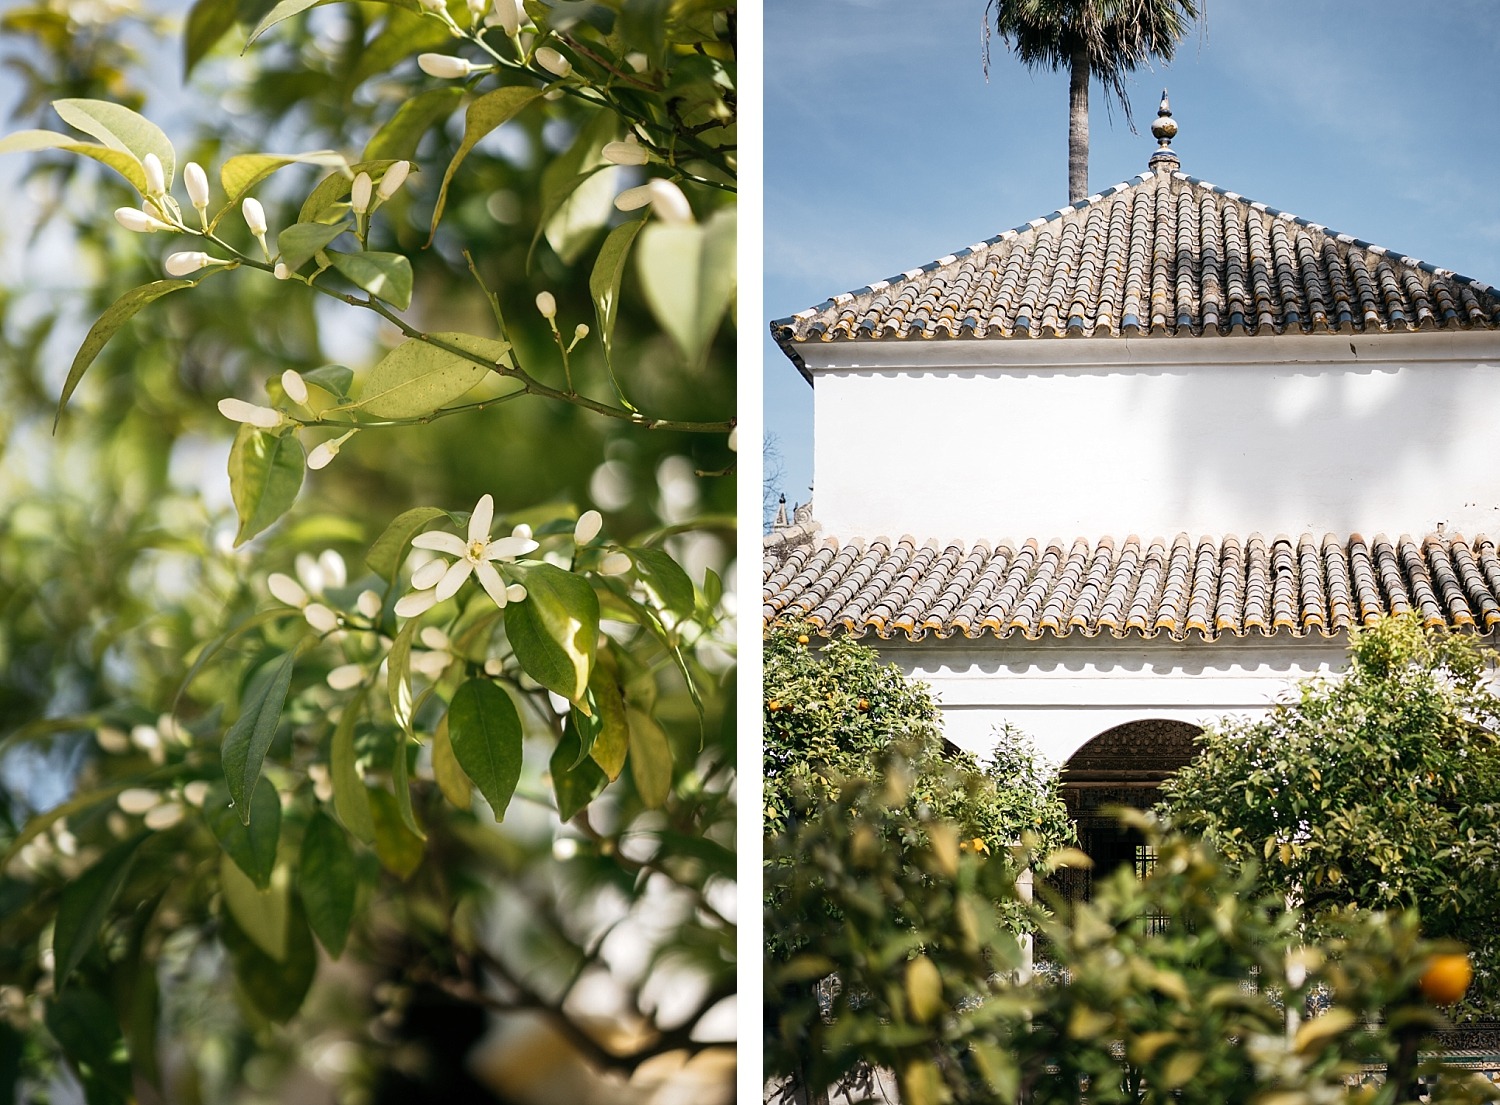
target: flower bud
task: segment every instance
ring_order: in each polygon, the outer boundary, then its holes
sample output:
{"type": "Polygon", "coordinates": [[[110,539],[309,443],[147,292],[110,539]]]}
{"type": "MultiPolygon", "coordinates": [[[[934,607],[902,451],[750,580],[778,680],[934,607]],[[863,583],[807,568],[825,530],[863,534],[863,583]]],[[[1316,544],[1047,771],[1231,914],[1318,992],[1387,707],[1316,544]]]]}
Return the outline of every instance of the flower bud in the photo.
{"type": "Polygon", "coordinates": [[[207,780],[199,779],[188,783],[183,787],[182,794],[184,801],[196,808],[202,808],[211,789],[211,784],[207,780]]]}
{"type": "Polygon", "coordinates": [[[253,236],[260,238],[266,234],[268,226],[264,210],[260,202],[252,197],[247,197],[242,204],[242,213],[248,228],[253,236]]]}
{"type": "Polygon", "coordinates": [[[419,0],[422,7],[427,11],[435,14],[442,13],[446,13],[446,5],[444,0],[419,0]]]}
{"type": "Polygon", "coordinates": [[[461,79],[467,77],[474,68],[469,61],[455,56],[432,53],[423,53],[418,56],[418,66],[427,75],[441,79],[461,79]]]}
{"type": "Polygon", "coordinates": [[[645,184],[654,213],[664,222],[674,225],[690,225],[694,221],[691,207],[686,197],[676,184],[663,178],[655,178],[645,184]]]}
{"type": "Polygon", "coordinates": [[[372,181],[368,173],[362,172],[355,177],[351,187],[351,207],[356,215],[364,215],[368,210],[370,205],[372,193],[372,181]]]}
{"type": "Polygon", "coordinates": [[[556,300],[552,293],[543,290],[536,297],[536,306],[540,314],[545,318],[550,320],[556,317],[556,300]]]}
{"type": "Polygon", "coordinates": [[[571,61],[558,51],[550,47],[542,47],[536,50],[534,57],[537,64],[549,72],[560,78],[565,78],[571,73],[573,67],[571,61]]]}
{"type": "Polygon", "coordinates": [[[135,815],[142,814],[161,803],[161,795],[156,791],[144,788],[130,788],[120,792],[116,799],[119,809],[128,815],[135,815]]]}
{"type": "Polygon", "coordinates": [[[358,664],[350,663],[331,669],[326,678],[327,684],[334,690],[349,690],[361,684],[365,677],[364,669],[358,664]]]}
{"type": "Polygon", "coordinates": [[[300,608],[308,602],[308,596],[299,583],[291,577],[283,573],[277,572],[270,575],[267,580],[268,589],[273,597],[289,606],[300,608]]]}
{"type": "Polygon", "coordinates": [[[579,516],[575,526],[574,539],[576,544],[585,545],[592,541],[600,532],[602,528],[602,517],[599,511],[591,509],[579,516]]]}
{"type": "Polygon", "coordinates": [[[284,263],[278,262],[273,269],[273,274],[276,279],[284,281],[290,279],[292,275],[291,271],[284,263]]]}
{"type": "Polygon", "coordinates": [[[430,590],[423,590],[406,595],[396,603],[393,609],[397,617],[408,618],[417,616],[425,612],[437,603],[435,592],[430,590]]]}
{"type": "Polygon", "coordinates": [[[197,162],[188,162],[183,171],[183,180],[191,202],[200,213],[206,209],[210,201],[210,187],[205,171],[197,162]]]}
{"type": "Polygon", "coordinates": [[[173,229],[170,225],[143,211],[139,211],[133,208],[122,207],[117,209],[114,214],[116,221],[124,228],[135,233],[153,233],[163,230],[169,231],[173,229]]]}
{"type": "Polygon", "coordinates": [[[623,574],[631,570],[632,564],[631,558],[625,553],[616,551],[606,555],[600,563],[599,572],[604,575],[618,575],[623,574]]]}
{"type": "Polygon", "coordinates": [[[146,195],[152,197],[164,194],[166,189],[163,167],[159,158],[153,153],[147,153],[142,160],[146,184],[146,195]]]}
{"type": "Polygon", "coordinates": [[[305,404],[308,399],[308,390],[306,384],[299,373],[292,369],[288,369],[281,374],[281,383],[286,395],[296,403],[305,404]]]}
{"type": "Polygon", "coordinates": [[[494,0],[494,21],[502,27],[507,36],[514,37],[519,33],[519,29],[526,21],[526,17],[521,0],[494,0]]]}
{"type": "Polygon", "coordinates": [[[498,658],[489,658],[485,662],[483,671],[488,675],[493,677],[497,677],[503,673],[504,669],[503,663],[498,658]]]}
{"type": "Polygon", "coordinates": [[[169,255],[164,262],[164,268],[168,275],[175,277],[184,277],[211,265],[228,264],[228,262],[212,257],[202,252],[180,252],[169,255]]]}
{"type": "Polygon", "coordinates": [[[131,745],[127,734],[117,728],[109,727],[101,727],[95,734],[97,743],[102,751],[112,754],[123,754],[130,751],[131,745]]]}
{"type": "Polygon", "coordinates": [[[217,407],[221,414],[232,421],[248,424],[263,429],[272,429],[281,425],[283,421],[282,413],[273,409],[253,404],[234,398],[227,398],[219,401],[217,407]]]}
{"type": "Polygon", "coordinates": [[[634,166],[645,165],[650,159],[649,151],[640,145],[633,134],[623,141],[612,141],[604,145],[601,152],[605,160],[617,165],[634,166]]]}
{"type": "Polygon", "coordinates": [[[472,20],[476,23],[483,18],[489,5],[487,0],[466,0],[466,5],[468,9],[472,20]]]}
{"type": "Polygon", "coordinates": [[[182,821],[185,812],[183,806],[176,802],[167,802],[155,806],[146,812],[143,820],[146,827],[154,831],[162,831],[170,828],[182,821]]]}
{"type": "Polygon", "coordinates": [[[579,323],[575,328],[572,344],[576,344],[586,338],[590,332],[589,326],[585,323],[579,323]]]}
{"type": "Polygon", "coordinates": [[[731,452],[737,452],[737,426],[730,431],[728,438],[728,447],[731,452]]]}
{"type": "Polygon", "coordinates": [[[314,447],[308,454],[306,463],[309,468],[317,470],[327,467],[338,454],[342,445],[358,431],[349,431],[339,437],[325,441],[314,447]]]}
{"type": "Polygon", "coordinates": [[[396,162],[387,169],[380,182],[378,189],[378,195],[381,201],[389,200],[401,187],[406,180],[411,168],[411,162],[403,160],[396,162]]]}
{"type": "Polygon", "coordinates": [[[338,622],[337,615],[328,607],[319,603],[310,603],[303,611],[304,618],[311,627],[321,633],[328,633],[337,628],[338,622]]]}
{"type": "Polygon", "coordinates": [[[360,614],[369,619],[377,618],[381,612],[382,606],[381,596],[375,590],[365,589],[358,595],[356,602],[356,608],[360,614]]]}
{"type": "Polygon", "coordinates": [[[506,595],[507,601],[512,603],[524,601],[527,596],[526,588],[521,583],[512,583],[506,587],[506,595]]]}

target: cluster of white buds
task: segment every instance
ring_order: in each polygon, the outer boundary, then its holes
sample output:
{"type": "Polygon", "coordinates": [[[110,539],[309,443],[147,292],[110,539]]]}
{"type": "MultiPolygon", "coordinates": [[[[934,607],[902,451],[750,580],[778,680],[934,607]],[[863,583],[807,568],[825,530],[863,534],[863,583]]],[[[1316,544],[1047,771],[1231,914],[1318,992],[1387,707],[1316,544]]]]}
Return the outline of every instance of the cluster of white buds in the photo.
{"type": "Polygon", "coordinates": [[[121,812],[130,816],[142,816],[146,827],[155,831],[161,831],[173,827],[183,819],[185,811],[181,802],[168,799],[160,792],[146,788],[128,788],[117,796],[116,802],[121,812]]]}
{"type": "Polygon", "coordinates": [[[321,602],[313,601],[314,596],[321,597],[326,587],[343,587],[347,580],[347,570],[342,557],[332,549],[323,551],[316,560],[307,554],[299,554],[295,560],[297,578],[278,572],[267,577],[267,586],[272,596],[289,606],[300,609],[304,618],[311,627],[321,633],[328,634],[339,628],[340,618],[330,607],[321,602]]]}
{"type": "Polygon", "coordinates": [[[614,201],[616,208],[622,211],[636,210],[649,204],[652,210],[663,222],[673,225],[691,225],[694,221],[691,207],[685,195],[676,184],[663,178],[654,178],[644,184],[622,191],[614,201]]]}
{"type": "Polygon", "coordinates": [[[572,62],[565,56],[557,50],[551,47],[540,47],[535,52],[534,59],[540,67],[558,78],[566,78],[571,74],[573,67],[572,62]]]}
{"type": "Polygon", "coordinates": [[[640,144],[635,134],[631,133],[623,141],[611,141],[603,146],[601,153],[605,159],[613,164],[625,166],[639,166],[648,163],[651,158],[648,150],[640,144]]]}
{"type": "Polygon", "coordinates": [[[477,67],[465,59],[456,56],[433,53],[423,53],[418,56],[418,66],[427,75],[440,79],[462,79],[467,77],[478,68],[489,68],[487,67],[477,67]]]}

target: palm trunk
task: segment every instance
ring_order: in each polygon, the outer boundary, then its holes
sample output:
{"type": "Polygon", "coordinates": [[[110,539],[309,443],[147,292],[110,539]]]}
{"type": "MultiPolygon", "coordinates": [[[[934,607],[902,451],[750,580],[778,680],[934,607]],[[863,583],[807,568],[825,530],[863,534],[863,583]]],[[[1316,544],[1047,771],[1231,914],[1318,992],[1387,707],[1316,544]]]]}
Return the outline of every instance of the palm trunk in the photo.
{"type": "Polygon", "coordinates": [[[1089,144],[1088,121],[1088,101],[1090,70],[1087,54],[1083,49],[1074,50],[1071,61],[1069,101],[1070,110],[1069,133],[1069,202],[1074,203],[1086,198],[1088,194],[1088,154],[1089,144]]]}

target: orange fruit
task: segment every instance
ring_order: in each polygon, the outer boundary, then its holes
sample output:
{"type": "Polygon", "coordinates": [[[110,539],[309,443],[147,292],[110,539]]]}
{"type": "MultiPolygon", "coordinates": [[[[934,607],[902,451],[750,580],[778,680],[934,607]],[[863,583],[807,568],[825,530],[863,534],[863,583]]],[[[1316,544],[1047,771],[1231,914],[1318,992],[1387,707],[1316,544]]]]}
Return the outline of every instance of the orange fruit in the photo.
{"type": "Polygon", "coordinates": [[[809,638],[806,634],[798,636],[797,641],[798,645],[807,645],[809,642],[809,638]]]}
{"type": "Polygon", "coordinates": [[[781,704],[778,700],[772,699],[767,704],[768,710],[775,712],[781,708],[781,704]]]}
{"type": "Polygon", "coordinates": [[[862,712],[866,712],[871,708],[868,699],[861,698],[858,703],[858,709],[862,712]]]}
{"type": "Polygon", "coordinates": [[[1472,968],[1467,954],[1450,953],[1432,956],[1420,980],[1421,991],[1428,1001],[1438,1005],[1449,1005],[1462,999],[1472,979],[1472,968]]]}

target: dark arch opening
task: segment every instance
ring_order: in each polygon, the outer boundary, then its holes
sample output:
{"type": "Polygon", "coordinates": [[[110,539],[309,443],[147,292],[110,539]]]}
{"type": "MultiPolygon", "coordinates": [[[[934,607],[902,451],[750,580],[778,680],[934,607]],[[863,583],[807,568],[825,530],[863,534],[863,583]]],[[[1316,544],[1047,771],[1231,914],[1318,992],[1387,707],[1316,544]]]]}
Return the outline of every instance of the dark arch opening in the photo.
{"type": "Polygon", "coordinates": [[[1148,719],[1121,724],[1094,737],[1069,758],[1061,773],[1061,795],[1077,827],[1080,846],[1095,863],[1091,870],[1063,869],[1058,886],[1072,900],[1088,900],[1094,878],[1104,877],[1121,866],[1130,865],[1142,875],[1154,859],[1140,833],[1123,827],[1106,810],[1120,805],[1147,810],[1158,801],[1160,784],[1195,757],[1199,725],[1164,719],[1148,719]]]}

